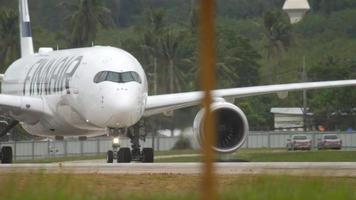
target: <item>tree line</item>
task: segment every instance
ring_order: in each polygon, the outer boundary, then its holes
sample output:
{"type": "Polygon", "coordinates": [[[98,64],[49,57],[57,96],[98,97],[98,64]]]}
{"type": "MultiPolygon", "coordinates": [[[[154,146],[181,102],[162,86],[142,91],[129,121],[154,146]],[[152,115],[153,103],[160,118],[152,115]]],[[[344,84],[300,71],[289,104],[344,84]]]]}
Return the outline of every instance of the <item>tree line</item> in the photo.
{"type": "MultiPolygon", "coordinates": [[[[312,9],[302,22],[296,25],[291,25],[286,14],[281,11],[284,0],[217,0],[217,60],[218,88],[234,87],[295,82],[301,81],[302,65],[302,57],[306,58],[308,81],[321,80],[352,79],[356,76],[355,59],[353,53],[356,49],[356,24],[353,20],[356,16],[356,4],[351,0],[310,0],[312,9]]],[[[73,1],[65,0],[30,0],[30,10],[33,26],[35,47],[48,46],[55,48],[70,48],[97,45],[112,45],[127,50],[138,58],[148,74],[150,94],[157,94],[199,90],[198,79],[198,51],[197,47],[198,35],[198,0],[82,0],[73,1]]],[[[308,103],[311,112],[315,113],[315,125],[323,124],[328,130],[356,128],[356,91],[351,88],[308,92],[308,103]]],[[[269,111],[271,107],[302,107],[302,94],[294,91],[284,101],[273,95],[242,99],[238,99],[236,103],[245,111],[251,123],[252,130],[268,130],[273,128],[273,117],[269,111]]],[[[0,32],[1,38],[0,47],[0,65],[2,73],[19,55],[17,12],[17,1],[0,0],[0,32]]],[[[184,127],[191,124],[197,108],[179,110],[169,117],[161,116],[153,117],[150,124],[164,128],[184,127]]]]}

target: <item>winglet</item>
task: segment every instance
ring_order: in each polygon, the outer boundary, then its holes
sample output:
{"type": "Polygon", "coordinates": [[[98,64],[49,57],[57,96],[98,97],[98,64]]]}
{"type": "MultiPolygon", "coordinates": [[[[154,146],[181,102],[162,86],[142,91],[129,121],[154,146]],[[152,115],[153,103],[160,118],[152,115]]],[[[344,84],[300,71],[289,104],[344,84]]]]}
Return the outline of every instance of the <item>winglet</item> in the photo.
{"type": "Polygon", "coordinates": [[[33,54],[34,53],[33,46],[32,32],[31,27],[29,11],[28,4],[28,0],[19,0],[19,17],[20,29],[21,49],[21,57],[22,57],[33,54]]]}

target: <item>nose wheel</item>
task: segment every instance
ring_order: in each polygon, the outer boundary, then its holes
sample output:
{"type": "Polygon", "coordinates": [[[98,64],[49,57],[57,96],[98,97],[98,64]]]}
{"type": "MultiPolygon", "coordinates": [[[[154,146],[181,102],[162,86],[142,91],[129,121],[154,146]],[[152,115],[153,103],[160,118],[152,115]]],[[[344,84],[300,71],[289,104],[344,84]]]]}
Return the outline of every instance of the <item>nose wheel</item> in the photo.
{"type": "Polygon", "coordinates": [[[107,153],[107,163],[113,163],[114,158],[114,154],[112,150],[109,150],[107,153]]]}

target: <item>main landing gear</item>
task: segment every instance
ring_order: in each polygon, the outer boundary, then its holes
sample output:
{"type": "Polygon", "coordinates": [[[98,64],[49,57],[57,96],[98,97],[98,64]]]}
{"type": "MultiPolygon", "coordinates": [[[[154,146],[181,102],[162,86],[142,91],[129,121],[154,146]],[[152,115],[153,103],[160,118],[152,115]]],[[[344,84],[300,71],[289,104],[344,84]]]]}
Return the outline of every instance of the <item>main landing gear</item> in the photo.
{"type": "Polygon", "coordinates": [[[147,163],[153,163],[154,161],[154,150],[151,148],[141,148],[139,140],[142,139],[144,142],[146,135],[140,135],[139,127],[140,126],[136,125],[134,127],[127,130],[126,132],[126,136],[130,139],[131,143],[131,149],[126,147],[121,147],[120,149],[120,142],[118,137],[113,139],[113,150],[109,150],[107,153],[107,163],[113,163],[115,159],[119,163],[129,163],[132,161],[147,163]]]}
{"type": "Polygon", "coordinates": [[[11,164],[13,159],[12,150],[12,148],[8,146],[5,146],[1,148],[0,155],[0,159],[2,164],[11,164]]]}
{"type": "MultiPolygon", "coordinates": [[[[1,164],[11,164],[13,160],[13,158],[12,147],[8,146],[2,146],[0,150],[0,156],[1,164]]],[[[13,120],[8,123],[3,123],[1,124],[6,126],[1,130],[0,134],[0,137],[2,137],[4,136],[13,128],[19,123],[17,120],[13,120]]]]}

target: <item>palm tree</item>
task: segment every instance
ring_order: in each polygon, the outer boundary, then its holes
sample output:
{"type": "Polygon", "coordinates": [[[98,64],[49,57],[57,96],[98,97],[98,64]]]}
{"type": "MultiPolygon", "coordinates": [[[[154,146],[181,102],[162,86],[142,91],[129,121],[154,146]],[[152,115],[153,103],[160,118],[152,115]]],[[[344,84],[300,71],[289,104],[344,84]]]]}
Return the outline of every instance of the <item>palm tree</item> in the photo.
{"type": "Polygon", "coordinates": [[[69,23],[70,45],[73,47],[77,47],[88,46],[92,42],[94,42],[97,33],[100,25],[101,26],[106,29],[111,27],[114,23],[110,14],[110,10],[104,6],[102,0],[78,0],[76,4],[69,4],[64,1],[61,5],[65,7],[73,13],[67,19],[69,23]]]}
{"type": "Polygon", "coordinates": [[[292,36],[291,25],[287,17],[280,11],[268,11],[264,16],[265,35],[267,39],[267,46],[266,44],[267,52],[267,57],[270,61],[275,62],[272,67],[273,74],[275,74],[274,78],[271,76],[273,82],[277,82],[277,67],[280,67],[280,63],[284,52],[287,51],[292,41],[292,36]]]}
{"type": "Polygon", "coordinates": [[[169,87],[168,91],[173,93],[181,90],[180,85],[178,78],[175,74],[178,75],[175,64],[175,61],[180,43],[183,39],[183,34],[177,30],[173,28],[166,28],[161,38],[160,42],[163,55],[168,63],[168,67],[169,87]]]}
{"type": "Polygon", "coordinates": [[[0,68],[1,72],[4,72],[9,65],[15,60],[19,57],[20,53],[19,52],[19,41],[18,18],[18,13],[13,10],[9,9],[5,10],[6,9],[1,9],[0,12],[0,39],[1,37],[0,44],[0,68]]]}
{"type": "Polygon", "coordinates": [[[165,14],[164,10],[149,10],[147,14],[146,20],[147,25],[143,32],[142,46],[145,51],[148,55],[150,62],[153,62],[154,71],[155,77],[155,81],[157,84],[157,72],[158,64],[160,64],[162,69],[160,75],[161,75],[160,79],[164,79],[165,85],[167,86],[166,91],[169,92],[176,92],[181,90],[179,82],[179,72],[176,68],[176,58],[178,51],[179,46],[182,41],[183,37],[182,32],[175,27],[167,27],[164,22],[165,14]],[[168,68],[164,67],[168,65],[168,68]]]}
{"type": "Polygon", "coordinates": [[[150,63],[152,63],[153,68],[154,80],[154,86],[153,88],[154,94],[158,94],[158,65],[159,59],[161,55],[160,46],[159,41],[160,43],[160,38],[162,34],[164,25],[164,20],[165,12],[162,10],[149,10],[147,13],[146,20],[146,24],[147,24],[144,28],[143,32],[142,43],[143,45],[141,46],[147,55],[150,63]]]}
{"type": "Polygon", "coordinates": [[[268,46],[267,44],[268,54],[268,58],[279,57],[280,57],[283,52],[287,50],[291,43],[292,37],[291,31],[291,27],[290,23],[286,17],[285,17],[281,11],[268,11],[264,16],[264,22],[265,30],[266,30],[265,34],[268,40],[268,46]]]}

